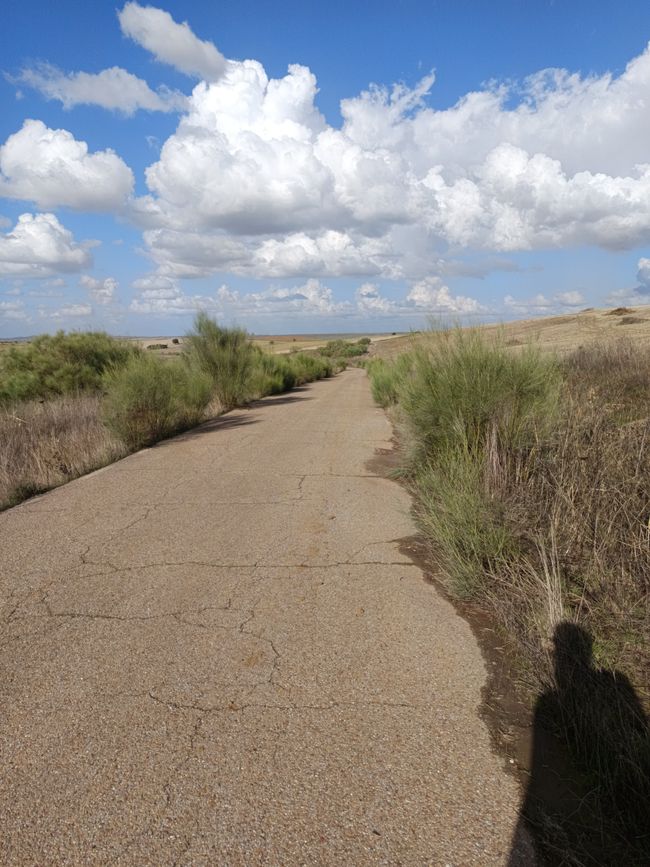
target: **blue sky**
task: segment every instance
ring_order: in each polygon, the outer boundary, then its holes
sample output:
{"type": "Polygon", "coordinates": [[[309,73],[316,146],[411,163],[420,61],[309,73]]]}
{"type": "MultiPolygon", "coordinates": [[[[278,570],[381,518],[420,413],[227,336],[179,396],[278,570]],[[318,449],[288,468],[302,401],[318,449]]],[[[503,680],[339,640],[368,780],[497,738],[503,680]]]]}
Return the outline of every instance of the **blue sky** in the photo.
{"type": "Polygon", "coordinates": [[[183,333],[199,308],[258,333],[404,330],[421,326],[430,316],[488,321],[575,311],[587,306],[645,303],[650,290],[650,6],[645,2],[420,2],[233,4],[170,2],[160,6],[62,1],[5,4],[3,15],[0,132],[0,337],[87,327],[138,335],[183,333]]]}

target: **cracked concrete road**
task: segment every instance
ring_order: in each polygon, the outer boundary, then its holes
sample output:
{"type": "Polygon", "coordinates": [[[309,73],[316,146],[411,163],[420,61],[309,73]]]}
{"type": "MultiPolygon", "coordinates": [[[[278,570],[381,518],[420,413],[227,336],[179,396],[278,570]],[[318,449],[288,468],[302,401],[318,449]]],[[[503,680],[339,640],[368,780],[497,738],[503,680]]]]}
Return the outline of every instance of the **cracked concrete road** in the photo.
{"type": "Polygon", "coordinates": [[[96,864],[145,865],[288,865],[317,864],[488,865],[505,863],[517,814],[518,787],[491,751],[488,734],[477,713],[486,668],[469,629],[392,540],[414,534],[406,491],[367,468],[377,449],[390,448],[390,427],[383,413],[373,406],[364,372],[352,371],[232,414],[0,514],[0,861],[3,865],[96,864]]]}

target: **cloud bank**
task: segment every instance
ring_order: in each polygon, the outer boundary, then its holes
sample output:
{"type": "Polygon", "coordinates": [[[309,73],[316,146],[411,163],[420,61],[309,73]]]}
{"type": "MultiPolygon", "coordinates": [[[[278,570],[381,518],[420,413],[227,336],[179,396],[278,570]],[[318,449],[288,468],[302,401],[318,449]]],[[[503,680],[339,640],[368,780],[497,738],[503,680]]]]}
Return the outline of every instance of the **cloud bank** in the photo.
{"type": "MultiPolygon", "coordinates": [[[[202,39],[164,10],[129,1],[117,14],[122,33],[164,64],[198,80],[187,96],[162,88],[154,92],[146,82],[117,66],[97,73],[65,72],[44,64],[22,72],[18,79],[65,105],[94,104],[129,115],[137,110],[181,112],[178,124],[144,174],[145,194],[135,197],[132,169],[111,149],[92,152],[68,130],[48,128],[41,120],[29,120],[0,147],[0,196],[34,202],[41,210],[61,207],[117,213],[142,228],[144,249],[156,272],[136,281],[132,312],[186,312],[202,305],[214,310],[304,312],[315,315],[410,315],[413,311],[476,315],[483,309],[475,299],[453,293],[444,281],[457,275],[481,277],[493,270],[516,270],[504,253],[595,246],[610,250],[634,249],[650,242],[650,46],[620,73],[584,76],[561,69],[545,69],[519,83],[486,85],[465,95],[449,108],[436,109],[429,102],[436,82],[433,72],[414,85],[374,86],[341,102],[341,122],[335,126],[319,112],[317,76],[306,66],[292,63],[281,78],[272,78],[257,59],[226,59],[212,42],[202,39]],[[178,281],[225,273],[276,282],[264,290],[241,295],[227,287],[208,295],[186,293],[178,281]],[[337,301],[328,282],[341,278],[356,279],[355,300],[337,301]],[[380,293],[381,281],[397,281],[405,288],[399,301],[380,293]]],[[[0,259],[5,268],[86,268],[88,256],[51,214],[26,215],[0,243],[14,259],[0,259]],[[46,241],[61,252],[61,261],[40,259],[46,241]],[[33,244],[31,258],[19,259],[29,242],[33,244]]],[[[574,308],[585,301],[577,292],[519,300],[506,296],[505,307],[518,313],[574,308]]],[[[97,303],[113,296],[115,288],[88,277],[83,284],[97,303]]],[[[650,286],[648,259],[639,260],[639,286],[650,286]]]]}
{"type": "Polygon", "coordinates": [[[609,249],[629,249],[650,241],[650,175],[645,144],[650,127],[650,51],[646,50],[617,79],[611,75],[583,78],[561,70],[547,70],[526,80],[518,89],[498,86],[467,94],[452,107],[439,111],[426,105],[435,78],[430,74],[414,87],[373,88],[341,103],[343,123],[339,129],[327,123],[316,107],[317,81],[310,69],[293,64],[283,78],[270,80],[260,62],[230,60],[218,80],[196,85],[176,131],[163,145],[159,159],[145,171],[150,194],[136,201],[136,217],[149,231],[144,235],[154,261],[170,273],[188,276],[226,269],[259,277],[368,275],[394,279],[425,278],[440,262],[441,255],[469,250],[508,252],[595,245],[609,249]]]}

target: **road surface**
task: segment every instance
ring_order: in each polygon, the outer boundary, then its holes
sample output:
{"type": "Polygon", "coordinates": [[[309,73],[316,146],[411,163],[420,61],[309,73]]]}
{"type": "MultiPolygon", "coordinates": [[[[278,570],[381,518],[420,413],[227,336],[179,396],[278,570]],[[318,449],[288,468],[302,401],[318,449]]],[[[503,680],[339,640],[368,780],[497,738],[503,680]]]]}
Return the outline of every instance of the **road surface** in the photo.
{"type": "Polygon", "coordinates": [[[486,669],[468,626],[438,594],[394,541],[414,534],[407,492],[372,468],[375,451],[390,448],[391,426],[372,402],[364,371],[351,370],[339,376],[253,405],[0,514],[0,864],[300,865],[492,865],[506,862],[521,793],[490,748],[488,734],[477,713],[486,669]]]}

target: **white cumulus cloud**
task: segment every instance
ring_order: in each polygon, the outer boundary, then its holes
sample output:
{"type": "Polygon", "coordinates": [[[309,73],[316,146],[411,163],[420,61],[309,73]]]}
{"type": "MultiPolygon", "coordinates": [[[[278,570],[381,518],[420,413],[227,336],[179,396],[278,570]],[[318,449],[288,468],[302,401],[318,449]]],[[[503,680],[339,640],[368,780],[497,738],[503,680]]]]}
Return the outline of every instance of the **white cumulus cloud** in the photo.
{"type": "Polygon", "coordinates": [[[270,287],[261,291],[242,294],[223,285],[209,295],[187,294],[180,287],[177,280],[158,274],[151,274],[137,280],[133,284],[138,293],[128,308],[134,313],[166,315],[186,315],[202,309],[218,315],[227,314],[241,316],[255,314],[314,316],[344,314],[352,310],[350,302],[337,302],[331,288],[314,277],[295,287],[270,287]]]}
{"type": "Polygon", "coordinates": [[[0,276],[48,277],[57,272],[72,272],[84,269],[90,264],[91,258],[87,248],[75,241],[72,233],[63,226],[52,213],[41,213],[35,214],[25,213],[20,216],[16,225],[10,232],[0,236],[0,276]]]}
{"type": "Polygon", "coordinates": [[[570,307],[578,307],[585,304],[585,299],[582,293],[578,291],[567,291],[569,292],[558,293],[553,297],[561,306],[570,307]]]}
{"type": "Polygon", "coordinates": [[[353,239],[348,233],[331,230],[322,233],[311,236],[303,232],[290,233],[281,238],[272,238],[262,241],[254,251],[251,266],[253,273],[264,277],[317,276],[349,276],[381,274],[384,266],[383,257],[387,246],[382,239],[370,238],[353,239]]]}
{"type": "Polygon", "coordinates": [[[86,142],[76,140],[70,132],[61,129],[55,130],[48,128],[41,120],[25,120],[22,129],[11,135],[0,149],[0,195],[11,198],[33,201],[40,208],[51,208],[62,206],[91,211],[122,210],[133,189],[133,174],[126,164],[110,149],[89,154],[86,142]]]}
{"type": "Polygon", "coordinates": [[[372,88],[341,103],[342,127],[329,126],[316,108],[317,82],[306,66],[292,65],[284,77],[272,79],[257,60],[228,61],[223,70],[195,86],[176,132],[162,146],[159,159],[145,172],[149,194],[137,201],[133,214],[149,231],[145,236],[156,264],[177,276],[201,276],[224,268],[262,278],[364,276],[415,281],[430,274],[468,273],[458,257],[464,250],[509,251],[596,245],[610,249],[626,249],[650,242],[650,166],[646,145],[650,132],[650,48],[646,50],[619,75],[585,76],[561,70],[544,70],[521,83],[488,86],[464,96],[453,106],[439,110],[427,104],[435,76],[427,75],[414,87],[372,88]],[[175,232],[173,245],[159,243],[172,237],[154,232],[175,232]],[[227,240],[237,237],[238,250],[227,250],[227,240]],[[455,265],[445,269],[444,259],[451,256],[455,265]]]}
{"type": "Polygon", "coordinates": [[[378,314],[395,312],[395,304],[390,300],[381,296],[379,288],[376,284],[370,283],[363,283],[356,291],[356,301],[358,310],[362,313],[378,314]]]}
{"type": "Polygon", "coordinates": [[[182,232],[170,229],[145,230],[144,237],[151,258],[170,276],[179,277],[201,277],[219,269],[237,270],[246,268],[250,264],[251,254],[249,249],[240,238],[233,238],[224,233],[196,232],[182,232]]]}
{"type": "Polygon", "coordinates": [[[132,313],[164,315],[186,315],[203,309],[219,317],[226,316],[240,321],[244,317],[287,317],[305,321],[330,317],[390,319],[403,318],[418,321],[430,314],[474,315],[486,310],[474,299],[453,294],[438,278],[431,278],[414,284],[406,295],[397,299],[385,297],[377,284],[365,282],[355,290],[354,301],[338,300],[331,287],[321,280],[312,277],[301,284],[290,286],[270,286],[260,291],[242,293],[223,285],[210,294],[187,294],[177,280],[155,273],[139,279],[133,284],[139,293],[129,306],[132,313]]]}
{"type": "Polygon", "coordinates": [[[180,296],[180,291],[176,280],[159,274],[151,274],[134,281],[132,285],[140,294],[143,299],[170,299],[180,296]]]}
{"type": "MultiPolygon", "coordinates": [[[[225,59],[216,46],[162,9],[129,1],[117,12],[122,32],[162,62],[199,79],[188,98],[150,85],[118,66],[92,73],[67,73],[46,64],[23,70],[21,80],[68,107],[81,103],[96,104],[128,114],[138,110],[181,110],[176,130],[160,146],[158,156],[145,172],[147,194],[133,199],[134,175],[111,149],[92,153],[67,130],[50,130],[41,121],[29,120],[0,149],[0,195],[35,202],[40,209],[68,208],[126,213],[143,229],[144,247],[156,273],[136,282],[134,305],[157,312],[208,309],[315,311],[315,315],[407,315],[428,313],[477,314],[483,310],[476,299],[455,293],[444,283],[458,276],[481,277],[495,270],[515,270],[517,266],[497,253],[594,245],[618,251],[650,244],[650,46],[617,74],[583,75],[560,69],[545,69],[520,82],[486,84],[446,108],[433,108],[429,100],[436,78],[430,73],[414,86],[372,87],[341,102],[342,124],[330,125],[316,107],[317,81],[309,67],[292,63],[283,77],[271,78],[259,61],[225,59]],[[185,293],[178,281],[224,273],[279,282],[263,291],[239,294],[228,288],[203,295],[185,293]],[[341,276],[360,279],[354,302],[337,302],[327,281],[341,276]],[[408,285],[404,298],[384,297],[379,287],[385,279],[408,285]]],[[[522,300],[507,295],[505,307],[520,312],[570,310],[585,303],[580,292],[566,292],[522,300]]],[[[650,285],[650,260],[639,260],[639,289],[650,285]]]]}
{"type": "Polygon", "coordinates": [[[314,139],[325,123],[313,104],[316,88],[315,78],[306,67],[292,66],[284,79],[269,80],[262,66],[254,60],[230,64],[227,73],[216,83],[199,83],[192,93],[188,114],[183,117],[176,132],[163,145],[159,160],[146,170],[146,179],[153,196],[141,203],[143,216],[166,227],[184,230],[197,226],[203,229],[224,229],[241,235],[304,230],[307,226],[319,226],[341,210],[334,196],[332,173],[315,155],[314,139]]]}
{"type": "Polygon", "coordinates": [[[406,299],[424,312],[434,313],[465,314],[477,313],[482,309],[481,305],[473,298],[460,295],[454,296],[446,285],[443,285],[438,277],[429,277],[415,283],[408,294],[406,299]]]}
{"type": "Polygon", "coordinates": [[[270,288],[262,292],[246,294],[242,299],[247,308],[256,312],[270,312],[297,313],[315,315],[342,313],[346,311],[349,305],[345,302],[337,302],[334,298],[332,289],[317,279],[311,278],[298,287],[288,288],[270,288]]]}
{"type": "Polygon", "coordinates": [[[212,42],[199,39],[186,22],[178,24],[168,12],[151,6],[142,6],[135,2],[129,2],[117,13],[122,32],[155,56],[161,62],[168,64],[189,75],[203,78],[210,81],[217,80],[223,73],[226,67],[226,61],[212,42]]]}

